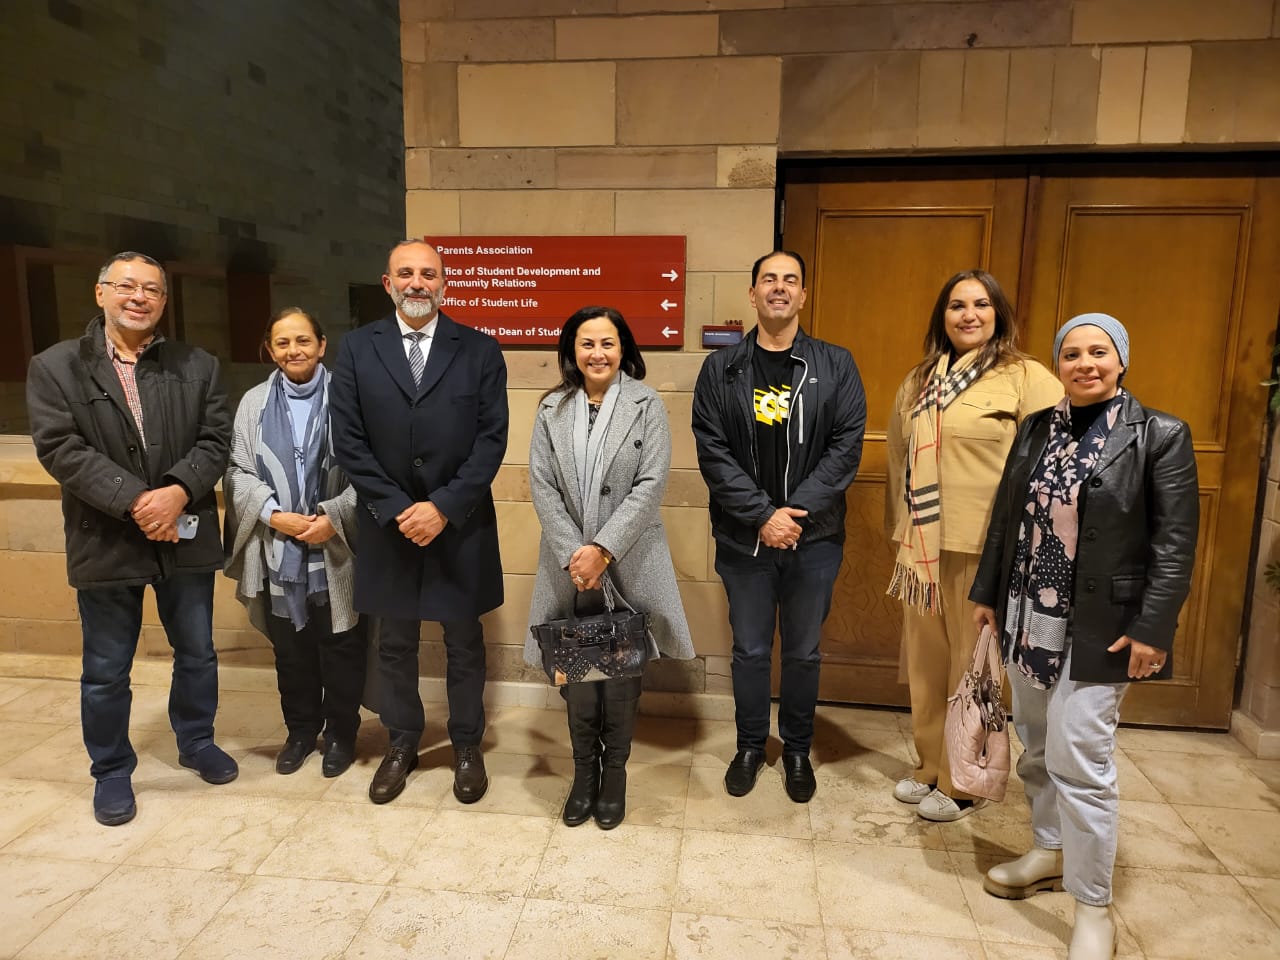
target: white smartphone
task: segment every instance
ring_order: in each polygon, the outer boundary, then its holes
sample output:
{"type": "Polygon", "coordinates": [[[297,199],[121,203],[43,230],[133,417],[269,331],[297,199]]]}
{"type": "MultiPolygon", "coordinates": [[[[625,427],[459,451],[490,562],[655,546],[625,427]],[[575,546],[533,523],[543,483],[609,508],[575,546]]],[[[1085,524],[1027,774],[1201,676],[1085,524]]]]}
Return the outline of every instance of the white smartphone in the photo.
{"type": "Polygon", "coordinates": [[[179,538],[185,540],[193,539],[197,534],[199,523],[199,519],[198,515],[188,514],[183,514],[178,518],[177,525],[177,529],[179,538]]]}

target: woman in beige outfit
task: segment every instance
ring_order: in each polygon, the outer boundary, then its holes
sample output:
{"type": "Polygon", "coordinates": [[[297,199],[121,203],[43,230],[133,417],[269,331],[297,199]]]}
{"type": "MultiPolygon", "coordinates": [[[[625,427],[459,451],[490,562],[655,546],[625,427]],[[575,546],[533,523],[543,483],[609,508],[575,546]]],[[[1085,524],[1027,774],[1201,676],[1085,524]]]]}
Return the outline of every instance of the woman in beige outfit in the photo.
{"type": "Polygon", "coordinates": [[[914,805],[922,818],[946,823],[964,817],[983,803],[953,788],[942,738],[946,703],[970,660],[976,640],[968,595],[977,567],[997,485],[1018,426],[1027,415],[1056,403],[1063,394],[1061,383],[1040,363],[1018,350],[1012,309],[995,278],[981,270],[967,270],[949,279],[938,294],[924,342],[925,355],[898,390],[888,428],[887,531],[899,550],[889,594],[903,600],[903,646],[906,656],[918,765],[911,775],[895,785],[894,797],[914,805]]]}

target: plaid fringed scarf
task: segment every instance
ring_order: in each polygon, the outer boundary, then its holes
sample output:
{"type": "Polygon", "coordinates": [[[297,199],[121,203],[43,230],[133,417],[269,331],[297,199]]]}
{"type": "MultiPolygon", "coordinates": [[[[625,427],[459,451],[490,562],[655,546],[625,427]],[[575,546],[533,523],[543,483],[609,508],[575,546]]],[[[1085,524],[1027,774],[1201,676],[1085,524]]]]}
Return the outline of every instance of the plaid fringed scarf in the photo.
{"type": "Polygon", "coordinates": [[[899,548],[893,575],[887,593],[923,613],[939,614],[941,610],[940,586],[937,579],[941,539],[941,503],[939,489],[939,470],[942,412],[990,368],[991,363],[977,364],[982,350],[974,349],[952,363],[949,354],[942,355],[921,392],[911,413],[911,429],[905,469],[905,498],[910,520],[907,534],[899,548]]]}

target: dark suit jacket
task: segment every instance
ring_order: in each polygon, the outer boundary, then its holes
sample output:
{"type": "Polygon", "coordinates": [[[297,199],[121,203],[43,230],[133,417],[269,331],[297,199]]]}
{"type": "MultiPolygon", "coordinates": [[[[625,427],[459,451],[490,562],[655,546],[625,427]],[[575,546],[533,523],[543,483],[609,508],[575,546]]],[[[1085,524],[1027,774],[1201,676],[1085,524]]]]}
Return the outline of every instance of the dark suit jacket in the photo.
{"type": "Polygon", "coordinates": [[[414,385],[395,314],[343,336],[329,392],[335,454],[359,495],[358,540],[354,605],[361,612],[384,617],[441,621],[473,618],[503,603],[503,582],[491,485],[506,450],[508,422],[505,361],[495,339],[454,322],[441,312],[420,389],[414,385]],[[429,499],[449,521],[440,535],[427,547],[418,547],[401,534],[394,518],[412,503],[429,499]]]}
{"type": "MultiPolygon", "coordinates": [[[[1168,652],[1172,649],[1179,613],[1189,591],[1198,532],[1198,483],[1190,430],[1181,419],[1141,405],[1132,395],[1125,395],[1119,419],[1108,436],[1099,463],[1081,488],[1078,542],[1071,614],[1071,679],[1080,682],[1127,683],[1128,648],[1109,654],[1106,648],[1124,635],[1168,652]]],[[[1043,454],[1049,435],[1051,407],[1023,420],[1006,463],[970,599],[997,609],[997,622],[1003,625],[1019,525],[1026,506],[1030,476],[1043,454]]],[[[1166,656],[1163,669],[1152,679],[1165,679],[1172,675],[1172,657],[1166,656]]]]}

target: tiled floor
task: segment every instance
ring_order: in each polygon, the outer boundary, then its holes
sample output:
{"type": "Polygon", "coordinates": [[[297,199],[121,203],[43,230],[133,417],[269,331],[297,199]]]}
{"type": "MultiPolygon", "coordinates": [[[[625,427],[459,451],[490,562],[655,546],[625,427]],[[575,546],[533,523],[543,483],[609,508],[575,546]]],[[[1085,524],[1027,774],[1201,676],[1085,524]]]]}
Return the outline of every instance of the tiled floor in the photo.
{"type": "MultiPolygon", "coordinates": [[[[224,695],[218,738],[242,763],[238,781],[211,788],[177,765],[161,687],[135,686],[138,818],[124,827],[103,829],[91,817],[91,785],[78,727],[75,682],[0,678],[0,956],[28,958],[202,958],[466,958],[813,960],[1035,960],[1064,956],[1072,903],[1061,892],[1010,903],[983,894],[981,871],[1030,844],[1026,805],[1015,781],[1007,801],[953,825],[928,825],[890,797],[891,784],[910,767],[909,716],[883,711],[823,707],[814,751],[820,789],[807,807],[786,799],[775,759],[748,798],[728,798],[720,780],[735,743],[732,723],[644,717],[633,757],[627,821],[614,832],[562,826],[557,816],[572,775],[563,714],[519,707],[493,709],[485,746],[492,787],[480,803],[464,809],[451,796],[450,756],[436,707],[418,770],[395,803],[375,808],[364,793],[383,744],[376,720],[362,729],[359,764],[338,780],[324,780],[315,757],[295,776],[275,776],[271,764],[283,733],[274,696],[246,693],[224,695]]],[[[1122,825],[1115,886],[1121,957],[1157,960],[1261,960],[1280,956],[1280,761],[1256,761],[1226,735],[1121,731],[1122,825]]]]}

